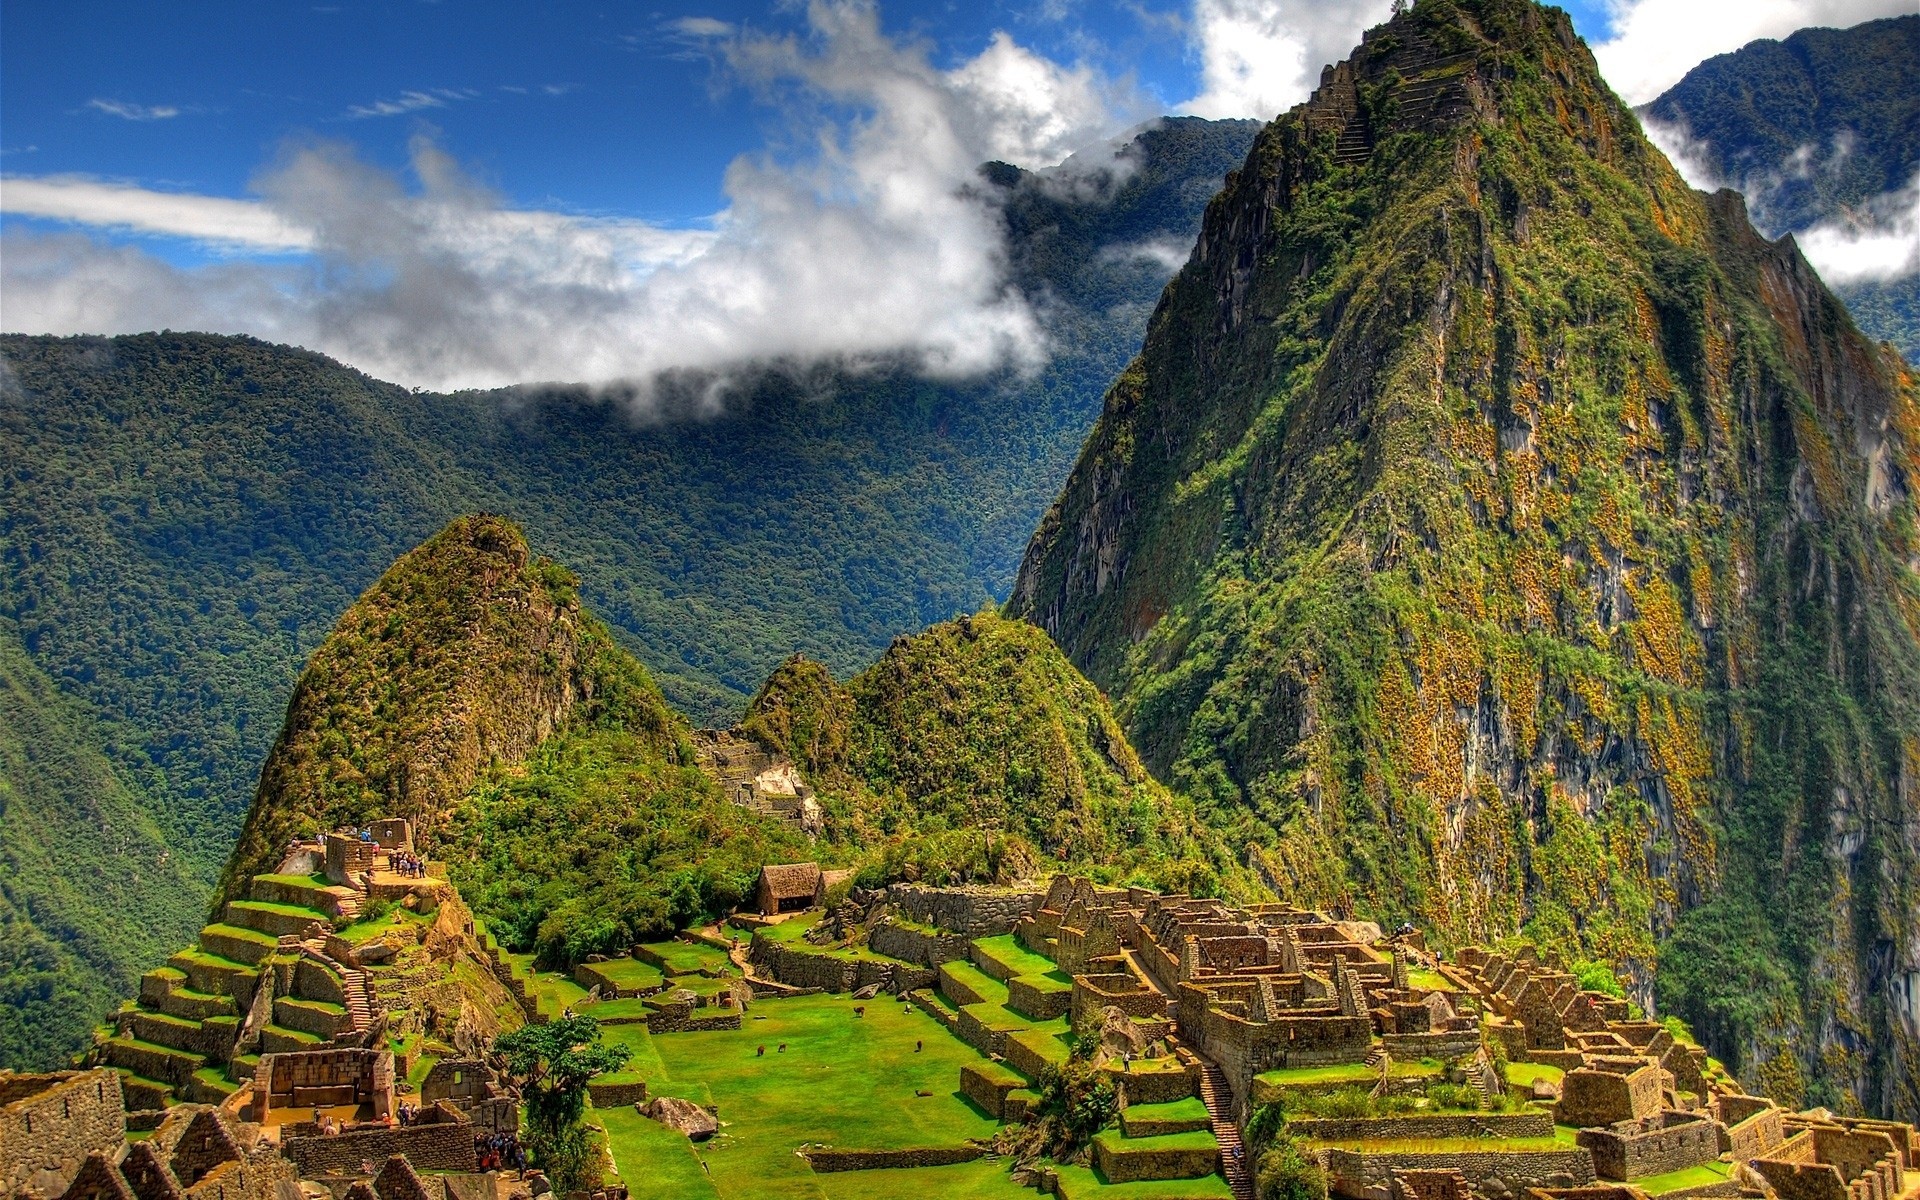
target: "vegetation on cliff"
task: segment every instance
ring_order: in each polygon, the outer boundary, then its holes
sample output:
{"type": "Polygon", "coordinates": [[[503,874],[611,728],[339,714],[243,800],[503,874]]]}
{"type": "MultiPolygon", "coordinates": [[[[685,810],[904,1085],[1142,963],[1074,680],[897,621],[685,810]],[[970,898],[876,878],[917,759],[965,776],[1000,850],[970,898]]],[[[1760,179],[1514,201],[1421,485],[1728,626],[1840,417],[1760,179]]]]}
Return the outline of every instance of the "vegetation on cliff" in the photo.
{"type": "Polygon", "coordinates": [[[822,794],[838,839],[867,849],[876,879],[907,871],[938,880],[1017,878],[1044,859],[1090,869],[1106,880],[1130,879],[1203,895],[1245,891],[1250,883],[1223,839],[1146,772],[1104,699],[1040,630],[985,611],[899,638],[875,664],[840,686],[822,665],[795,657],[773,674],[752,704],[741,730],[795,760],[822,794]]]}
{"type": "Polygon", "coordinates": [[[1916,942],[1910,854],[1889,839],[1920,730],[1920,593],[1911,582],[1916,383],[1899,359],[1867,342],[1793,249],[1756,236],[1734,196],[1692,193],[1603,83],[1563,14],[1522,0],[1423,0],[1382,28],[1302,107],[1272,123],[1208,214],[1196,256],[1165,292],[1141,356],[1109,390],[1101,420],[1029,549],[1009,608],[1044,626],[1104,689],[1147,763],[1239,841],[1262,843],[1259,867],[1285,897],[1422,923],[1451,945],[1526,932],[1623,969],[1643,1004],[1660,996],[1773,1093],[1883,1111],[1920,1111],[1915,1052],[1892,995],[1916,942]],[[1754,992],[1733,996],[1698,957],[1709,952],[1754,992]]]}

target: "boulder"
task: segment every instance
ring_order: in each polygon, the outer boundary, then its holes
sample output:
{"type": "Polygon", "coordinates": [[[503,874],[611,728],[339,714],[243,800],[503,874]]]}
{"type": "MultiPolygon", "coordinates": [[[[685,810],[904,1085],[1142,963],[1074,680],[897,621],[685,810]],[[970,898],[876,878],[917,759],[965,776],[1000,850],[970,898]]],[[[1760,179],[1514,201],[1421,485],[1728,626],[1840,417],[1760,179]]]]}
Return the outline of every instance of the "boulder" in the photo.
{"type": "Polygon", "coordinates": [[[706,1109],[691,1101],[673,1097],[657,1097],[642,1106],[635,1105],[641,1114],[681,1133],[693,1142],[702,1142],[712,1137],[718,1130],[718,1119],[706,1109]]]}
{"type": "Polygon", "coordinates": [[[852,999],[856,1001],[864,1001],[873,999],[879,994],[882,984],[874,983],[856,990],[852,995],[852,999]]]}
{"type": "Polygon", "coordinates": [[[1549,1080],[1542,1078],[1536,1078],[1533,1082],[1531,1088],[1531,1095],[1534,1100],[1547,1101],[1557,1101],[1561,1095],[1561,1089],[1549,1080]]]}
{"type": "Polygon", "coordinates": [[[1103,1020],[1092,1062],[1097,1066],[1113,1060],[1125,1061],[1145,1056],[1150,1046],[1150,1040],[1127,1013],[1115,1006],[1107,1006],[1103,1013],[1103,1020]]]}

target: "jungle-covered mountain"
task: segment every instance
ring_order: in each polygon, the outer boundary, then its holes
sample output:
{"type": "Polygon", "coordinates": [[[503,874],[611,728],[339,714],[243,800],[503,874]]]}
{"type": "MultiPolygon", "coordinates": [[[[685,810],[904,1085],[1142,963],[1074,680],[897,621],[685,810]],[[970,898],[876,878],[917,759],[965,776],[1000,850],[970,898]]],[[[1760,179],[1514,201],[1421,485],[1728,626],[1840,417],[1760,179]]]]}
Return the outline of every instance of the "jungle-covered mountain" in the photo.
{"type": "MultiPolygon", "coordinates": [[[[1868,22],[1848,29],[1811,28],[1781,40],[1759,39],[1738,51],[1708,59],[1641,111],[1650,119],[1684,132],[1691,152],[1711,174],[1744,192],[1756,227],[1772,236],[1807,229],[1822,222],[1884,219],[1912,211],[1914,187],[1920,187],[1920,13],[1868,22]]],[[[1863,331],[1898,345],[1910,361],[1920,362],[1920,271],[1895,281],[1854,283],[1834,289],[1846,301],[1863,331]]]]}
{"type": "Polygon", "coordinates": [[[790,659],[760,691],[746,730],[780,750],[775,731],[813,747],[799,768],[827,790],[825,823],[816,842],[782,818],[734,804],[695,752],[689,720],[672,710],[647,671],[583,605],[574,573],[530,549],[521,531],[502,516],[463,516],[399,559],[348,609],[305,667],[226,871],[225,896],[240,896],[295,837],[402,815],[502,943],[561,967],[720,916],[747,900],[762,865],[819,857],[882,879],[1027,877],[1064,864],[1161,885],[1177,879],[1216,894],[1235,857],[1147,775],[1104,700],[1037,628],[992,616],[964,617],[902,639],[844,688],[814,662],[790,659]]]}
{"type": "MultiPolygon", "coordinates": [[[[981,183],[1003,202],[1016,281],[1056,329],[1056,357],[1036,376],[933,383],[902,364],[752,367],[729,377],[723,413],[635,412],[616,398],[561,390],[433,395],[382,383],[316,354],[242,338],[170,333],[113,338],[0,337],[0,619],[23,681],[10,695],[48,735],[8,757],[0,856],[30,855],[34,832],[123,798],[99,835],[69,839],[68,878],[130,879],[161,864],[173,883],[142,889],[149,912],[78,898],[47,873],[24,871],[0,878],[0,917],[23,956],[0,967],[0,987],[51,1004],[54,975],[117,993],[172,939],[148,934],[191,927],[227,858],[301,669],[336,619],[399,556],[462,512],[513,512],[541,545],[580,572],[581,590],[620,643],[649,664],[671,702],[701,723],[731,723],[769,671],[798,650],[848,674],[865,666],[896,636],[1005,594],[1024,540],[1097,412],[1101,388],[1135,350],[1174,244],[1190,245],[1205,205],[1257,131],[1257,123],[1171,119],[1083,155],[1065,180],[990,164],[981,183]],[[26,752],[63,755],[70,768],[30,767],[26,752]]],[[[50,1043],[0,1049],[0,1064],[47,1064],[50,1043]]]]}
{"type": "Polygon", "coordinates": [[[1863,336],[1791,243],[1756,234],[1736,194],[1691,191],[1603,82],[1564,13],[1523,0],[1423,0],[1369,36],[1307,103],[1270,124],[1207,214],[1197,252],[1164,293],[1141,354],[1108,391],[1099,424],[1027,551],[1009,608],[1048,629],[1115,706],[1149,768],[1248,843],[1282,897],[1419,923],[1447,945],[1525,934],[1622,968],[1645,1004],[1686,1017],[1741,1077],[1776,1095],[1910,1116],[1920,1113],[1913,776],[1920,750],[1920,608],[1914,499],[1920,388],[1899,356],[1863,336]]]}

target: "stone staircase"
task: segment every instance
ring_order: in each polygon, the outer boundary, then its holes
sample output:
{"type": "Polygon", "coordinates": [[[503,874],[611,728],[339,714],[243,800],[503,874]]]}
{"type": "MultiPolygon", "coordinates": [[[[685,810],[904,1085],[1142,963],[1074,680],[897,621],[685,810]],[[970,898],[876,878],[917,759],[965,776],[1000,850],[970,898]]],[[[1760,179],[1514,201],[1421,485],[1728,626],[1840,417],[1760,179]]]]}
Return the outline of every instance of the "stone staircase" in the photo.
{"type": "Polygon", "coordinates": [[[353,1033],[362,1033],[372,1025],[373,984],[367,972],[348,968],[326,953],[326,944],[323,938],[310,938],[300,943],[302,949],[340,977],[345,998],[345,1004],[353,1033]]]}
{"type": "Polygon", "coordinates": [[[1342,129],[1334,147],[1333,156],[1335,163],[1343,166],[1364,164],[1372,153],[1372,141],[1363,120],[1356,118],[1349,121],[1342,129]]]}
{"type": "Polygon", "coordinates": [[[1209,1114],[1211,1129],[1220,1147],[1222,1171],[1235,1200],[1254,1200],[1252,1165],[1247,1160],[1240,1130],[1231,1113],[1231,1098],[1224,1074],[1218,1066],[1204,1057],[1198,1057],[1200,1096],[1209,1114]]]}

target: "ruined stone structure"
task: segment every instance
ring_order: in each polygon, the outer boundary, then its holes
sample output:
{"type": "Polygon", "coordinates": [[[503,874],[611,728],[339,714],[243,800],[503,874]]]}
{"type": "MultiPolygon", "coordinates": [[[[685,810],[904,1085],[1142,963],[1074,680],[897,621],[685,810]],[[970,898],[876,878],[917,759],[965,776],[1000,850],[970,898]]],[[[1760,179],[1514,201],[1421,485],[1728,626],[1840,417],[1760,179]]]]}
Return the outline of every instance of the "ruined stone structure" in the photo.
{"type": "Polygon", "coordinates": [[[20,1075],[0,1070],[0,1189],[9,1196],[39,1177],[58,1177],[69,1181],[91,1155],[116,1151],[124,1140],[126,1128],[120,1076],[109,1069],[20,1075]]]}
{"type": "Polygon", "coordinates": [[[764,815],[777,817],[810,836],[817,836],[824,827],[824,812],[811,789],[788,757],[771,753],[754,740],[727,730],[699,730],[693,734],[693,745],[701,768],[718,781],[724,794],[737,805],[764,815]]]}
{"type": "Polygon", "coordinates": [[[383,1121],[393,1112],[394,1064],[391,1051],[360,1049],[332,1049],[264,1055],[256,1066],[251,1083],[252,1102],[250,1112],[254,1119],[265,1122],[274,1109],[306,1110],[316,1108],[352,1107],[361,1110],[363,1120],[383,1121]]]}

